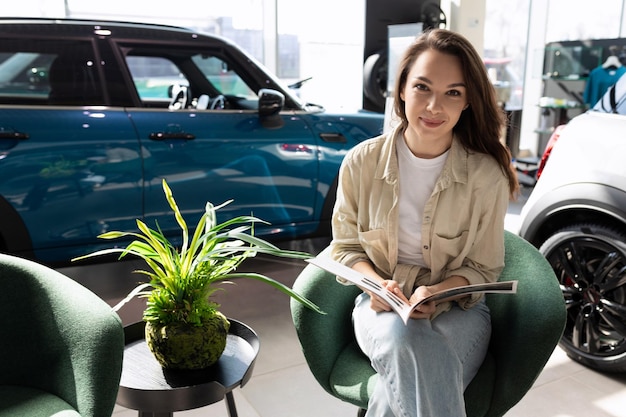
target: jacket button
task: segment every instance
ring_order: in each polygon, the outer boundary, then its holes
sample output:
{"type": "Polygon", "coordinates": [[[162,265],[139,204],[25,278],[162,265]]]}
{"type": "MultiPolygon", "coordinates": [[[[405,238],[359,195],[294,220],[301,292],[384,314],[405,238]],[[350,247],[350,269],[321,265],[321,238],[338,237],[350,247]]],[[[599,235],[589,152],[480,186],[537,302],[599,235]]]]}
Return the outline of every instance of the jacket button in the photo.
{"type": "Polygon", "coordinates": [[[424,250],[428,250],[429,248],[429,246],[428,245],[424,245],[423,248],[424,250]]]}

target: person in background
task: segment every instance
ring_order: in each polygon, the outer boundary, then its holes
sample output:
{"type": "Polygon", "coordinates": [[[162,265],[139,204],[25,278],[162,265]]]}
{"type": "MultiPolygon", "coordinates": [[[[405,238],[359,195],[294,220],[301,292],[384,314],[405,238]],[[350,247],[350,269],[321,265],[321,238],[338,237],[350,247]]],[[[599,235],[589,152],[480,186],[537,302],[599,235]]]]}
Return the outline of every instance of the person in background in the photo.
{"type": "MultiPolygon", "coordinates": [[[[399,122],[390,132],[368,140],[351,149],[345,157],[340,170],[338,191],[332,219],[331,257],[373,279],[406,301],[416,302],[437,291],[464,285],[496,281],[504,265],[504,220],[509,200],[517,195],[518,184],[509,151],[499,140],[505,117],[480,56],[469,42],[459,34],[443,29],[434,29],[419,36],[406,52],[400,63],[394,91],[394,109],[399,122]]],[[[385,301],[365,291],[356,298],[353,313],[354,331],[360,347],[380,376],[368,404],[367,415],[374,417],[399,416],[458,417],[465,415],[463,392],[481,365],[489,343],[491,328],[489,311],[482,296],[474,295],[441,304],[427,303],[415,310],[407,326],[385,301]]]]}

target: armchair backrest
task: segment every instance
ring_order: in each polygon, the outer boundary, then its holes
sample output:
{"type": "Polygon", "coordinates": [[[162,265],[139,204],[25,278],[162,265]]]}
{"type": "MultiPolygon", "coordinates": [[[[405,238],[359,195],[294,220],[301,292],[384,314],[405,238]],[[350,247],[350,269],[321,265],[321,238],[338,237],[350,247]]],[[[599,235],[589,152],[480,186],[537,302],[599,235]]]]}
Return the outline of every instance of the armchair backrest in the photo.
{"type": "Polygon", "coordinates": [[[517,295],[495,294],[487,294],[487,303],[491,311],[492,323],[492,337],[489,351],[494,357],[497,366],[493,397],[488,415],[501,415],[520,400],[530,388],[549,359],[563,332],[566,320],[565,301],[552,267],[537,249],[519,236],[506,231],[505,238],[505,268],[498,280],[519,280],[517,295]]]}
{"type": "MultiPolygon", "coordinates": [[[[291,309],[293,318],[303,350],[304,355],[315,377],[324,389],[331,393],[330,375],[340,354],[349,346],[355,342],[351,318],[351,314],[356,296],[362,291],[355,286],[346,286],[340,285],[332,274],[313,265],[307,265],[294,283],[293,288],[317,304],[327,314],[321,315],[304,307],[299,303],[291,300],[291,309]]],[[[324,256],[330,251],[327,247],[320,255],[324,256]]]]}
{"type": "Polygon", "coordinates": [[[45,266],[21,258],[0,254],[0,328],[3,332],[3,341],[0,345],[0,385],[30,387],[56,395],[72,406],[83,416],[103,416],[112,413],[119,384],[123,354],[124,338],[121,320],[102,299],[83,286],[62,274],[45,266]]]}

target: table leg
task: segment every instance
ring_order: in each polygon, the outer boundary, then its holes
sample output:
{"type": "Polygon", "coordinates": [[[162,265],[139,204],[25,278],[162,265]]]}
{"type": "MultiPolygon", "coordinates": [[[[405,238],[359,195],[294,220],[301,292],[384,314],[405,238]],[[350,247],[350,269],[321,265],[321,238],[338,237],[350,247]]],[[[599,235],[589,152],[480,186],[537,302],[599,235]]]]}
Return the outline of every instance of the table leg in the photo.
{"type": "Polygon", "coordinates": [[[228,416],[231,417],[238,417],[234,397],[232,391],[225,393],[226,404],[227,403],[228,416]]]}

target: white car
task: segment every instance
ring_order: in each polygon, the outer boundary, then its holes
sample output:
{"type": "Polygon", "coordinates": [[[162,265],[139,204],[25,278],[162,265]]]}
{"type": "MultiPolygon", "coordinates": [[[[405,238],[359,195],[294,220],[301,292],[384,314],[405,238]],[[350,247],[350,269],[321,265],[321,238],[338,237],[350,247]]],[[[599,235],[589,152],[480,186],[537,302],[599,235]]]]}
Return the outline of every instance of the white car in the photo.
{"type": "Polygon", "coordinates": [[[599,106],[575,118],[555,131],[556,140],[541,174],[521,213],[520,236],[537,246],[551,264],[561,285],[567,308],[567,324],[560,345],[571,358],[599,371],[612,372],[626,372],[626,115],[607,113],[599,106]]]}

